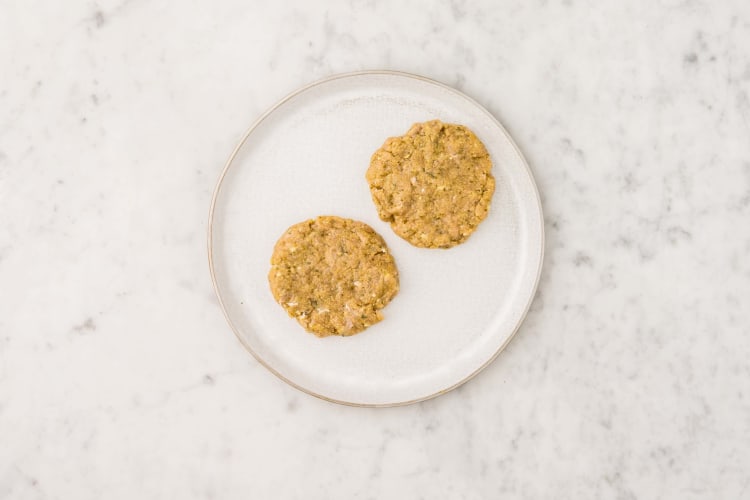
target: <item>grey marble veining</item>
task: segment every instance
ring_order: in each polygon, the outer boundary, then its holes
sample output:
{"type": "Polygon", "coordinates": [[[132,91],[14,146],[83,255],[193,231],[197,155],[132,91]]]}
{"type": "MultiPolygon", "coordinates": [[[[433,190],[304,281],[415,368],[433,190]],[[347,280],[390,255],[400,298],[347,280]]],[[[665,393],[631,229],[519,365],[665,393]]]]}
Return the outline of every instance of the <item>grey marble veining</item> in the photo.
{"type": "Polygon", "coordinates": [[[9,1],[0,3],[0,410],[0,499],[80,498],[561,498],[749,498],[750,494],[750,3],[737,1],[590,2],[586,1],[430,2],[282,2],[9,1]],[[509,129],[530,162],[543,196],[547,235],[545,267],[537,298],[523,327],[508,349],[472,382],[440,398],[408,407],[380,410],[339,407],[302,394],[273,377],[240,347],[219,312],[206,269],[205,230],[210,193],[226,156],[251,120],[283,95],[301,85],[333,73],[371,68],[397,69],[422,74],[460,88],[491,110],[509,129]]]}

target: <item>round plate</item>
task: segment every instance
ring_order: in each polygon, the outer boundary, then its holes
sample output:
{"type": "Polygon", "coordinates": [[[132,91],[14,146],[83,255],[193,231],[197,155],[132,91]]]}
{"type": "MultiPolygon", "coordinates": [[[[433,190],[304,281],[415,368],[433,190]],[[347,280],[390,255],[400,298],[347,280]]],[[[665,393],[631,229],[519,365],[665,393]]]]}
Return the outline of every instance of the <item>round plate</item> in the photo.
{"type": "Polygon", "coordinates": [[[226,318],[244,346],[269,370],[299,389],[327,400],[351,405],[387,406],[411,403],[442,394],[470,379],[497,356],[518,329],[534,296],[543,259],[543,218],[538,193],[527,163],[504,128],[482,106],[456,90],[425,78],[396,72],[370,71],[335,76],[308,86],[288,96],[259,118],[243,137],[224,168],[213,196],[209,221],[209,261],[213,283],[226,318]],[[489,216],[466,242],[448,250],[416,248],[403,240],[378,218],[365,177],[371,155],[388,137],[404,134],[413,123],[433,119],[466,125],[483,141],[492,158],[496,187],[489,216]],[[267,280],[273,245],[290,225],[320,215],[336,215],[366,222],[384,237],[399,268],[401,291],[383,311],[384,320],[355,336],[318,338],[308,333],[274,301],[267,280]]]}

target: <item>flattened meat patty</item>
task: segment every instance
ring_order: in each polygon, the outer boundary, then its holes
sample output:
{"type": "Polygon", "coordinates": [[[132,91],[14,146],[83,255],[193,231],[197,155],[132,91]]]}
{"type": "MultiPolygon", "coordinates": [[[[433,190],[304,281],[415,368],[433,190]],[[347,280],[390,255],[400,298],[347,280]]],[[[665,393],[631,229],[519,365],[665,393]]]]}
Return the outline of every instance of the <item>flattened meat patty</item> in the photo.
{"type": "Polygon", "coordinates": [[[398,270],[383,239],[369,225],[354,220],[331,216],[322,216],[292,226],[284,233],[275,245],[268,277],[272,293],[277,302],[309,332],[321,337],[332,335],[349,336],[360,332],[382,319],[381,309],[387,305],[399,290],[398,270]]]}
{"type": "Polygon", "coordinates": [[[495,186],[495,180],[491,173],[492,164],[485,146],[467,127],[434,120],[416,124],[403,136],[389,138],[372,156],[366,176],[380,218],[391,224],[394,232],[415,246],[429,248],[448,248],[464,242],[487,215],[495,186]]]}

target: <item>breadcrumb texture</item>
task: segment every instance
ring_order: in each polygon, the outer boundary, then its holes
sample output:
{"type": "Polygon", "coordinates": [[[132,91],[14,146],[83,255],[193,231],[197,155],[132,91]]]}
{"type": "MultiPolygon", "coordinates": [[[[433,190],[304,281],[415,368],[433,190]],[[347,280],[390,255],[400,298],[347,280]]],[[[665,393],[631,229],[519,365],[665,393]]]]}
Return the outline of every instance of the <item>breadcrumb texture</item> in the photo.
{"type": "Polygon", "coordinates": [[[268,276],[271,290],[276,301],[309,332],[321,337],[333,335],[348,336],[358,333],[383,319],[381,311],[399,291],[399,277],[395,262],[381,236],[365,223],[333,216],[322,216],[291,226],[282,236],[275,245],[271,261],[271,268],[268,276]]]}
{"type": "Polygon", "coordinates": [[[473,132],[464,126],[434,121],[414,124],[405,135],[387,139],[383,146],[373,154],[366,176],[380,219],[390,223],[395,233],[415,246],[427,248],[449,248],[466,241],[480,223],[487,216],[496,182],[491,173],[492,162],[486,148],[473,132]]]}

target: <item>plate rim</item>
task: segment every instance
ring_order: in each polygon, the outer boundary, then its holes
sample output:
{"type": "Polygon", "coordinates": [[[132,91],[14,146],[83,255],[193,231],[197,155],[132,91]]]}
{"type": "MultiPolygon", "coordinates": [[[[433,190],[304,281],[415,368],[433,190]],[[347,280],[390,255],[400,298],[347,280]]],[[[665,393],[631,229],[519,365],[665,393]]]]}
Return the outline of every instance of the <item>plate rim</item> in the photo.
{"type": "Polygon", "coordinates": [[[537,293],[545,257],[545,239],[544,216],[539,190],[527,160],[510,134],[498,119],[476,100],[455,88],[433,79],[416,74],[402,71],[377,69],[339,73],[314,81],[296,89],[279,100],[259,116],[247,129],[231,152],[222,169],[212,194],[208,215],[207,244],[209,270],[214,291],[225,319],[241,344],[260,364],[277,377],[297,390],[325,401],[352,407],[373,408],[382,408],[404,406],[432,399],[456,389],[475,377],[494,361],[513,339],[525,320],[537,293]],[[540,247],[539,262],[530,295],[521,315],[510,334],[489,359],[461,380],[445,388],[425,396],[409,400],[383,403],[360,403],[332,398],[306,388],[284,376],[265,361],[242,337],[229,315],[220,291],[215,271],[213,245],[213,227],[216,204],[225,178],[237,155],[252,133],[266,118],[291,99],[313,88],[336,80],[367,75],[395,76],[412,79],[438,86],[462,97],[482,111],[505,135],[521,159],[531,184],[540,216],[540,247]]]}

